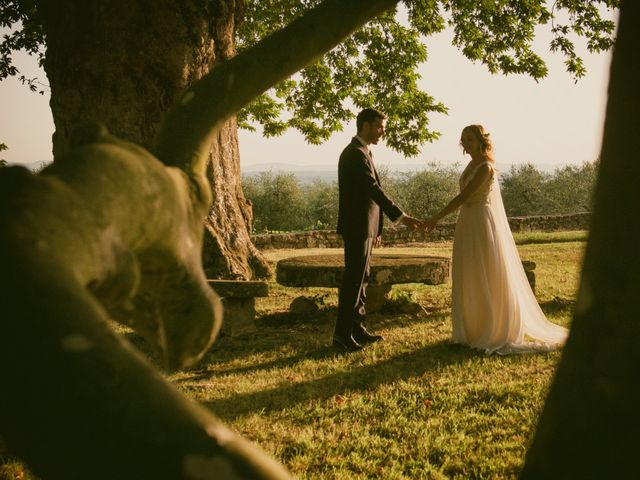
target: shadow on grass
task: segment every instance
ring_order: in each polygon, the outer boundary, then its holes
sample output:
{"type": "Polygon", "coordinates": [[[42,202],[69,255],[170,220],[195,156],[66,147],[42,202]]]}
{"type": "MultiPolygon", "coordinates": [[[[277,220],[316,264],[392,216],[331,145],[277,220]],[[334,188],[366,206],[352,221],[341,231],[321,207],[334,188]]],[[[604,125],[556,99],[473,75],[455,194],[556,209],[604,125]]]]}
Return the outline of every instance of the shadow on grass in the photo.
{"type": "Polygon", "coordinates": [[[389,314],[384,314],[372,315],[369,321],[369,325],[376,329],[387,329],[402,328],[413,325],[417,323],[431,323],[444,321],[450,319],[450,308],[429,307],[415,313],[405,313],[400,311],[389,314]]]}
{"type": "Polygon", "coordinates": [[[567,298],[555,297],[551,300],[546,302],[540,303],[540,307],[546,315],[568,314],[572,314],[575,306],[576,302],[574,298],[567,298]]]}
{"type": "MultiPolygon", "coordinates": [[[[452,364],[463,363],[482,354],[478,352],[446,342],[440,342],[428,345],[423,348],[402,353],[390,359],[372,364],[347,366],[339,372],[309,381],[286,384],[271,389],[204,402],[202,403],[225,421],[258,410],[267,412],[279,410],[312,400],[323,401],[345,392],[364,392],[374,390],[380,385],[422,376],[427,372],[438,370],[452,364]]],[[[272,362],[274,367],[286,364],[293,364],[303,359],[314,358],[327,358],[339,356],[328,347],[324,347],[319,350],[272,362]]],[[[351,356],[354,362],[367,353],[366,351],[347,355],[351,356]]],[[[374,346],[367,349],[378,348],[374,346]]]]}
{"type": "Polygon", "coordinates": [[[328,307],[319,310],[313,313],[296,313],[288,311],[283,311],[261,316],[256,320],[259,325],[271,328],[276,328],[297,327],[301,325],[328,325],[333,323],[337,315],[337,308],[333,307],[328,307]]]}
{"type": "MultiPolygon", "coordinates": [[[[311,315],[298,314],[283,312],[262,316],[257,322],[259,328],[256,332],[235,336],[224,336],[216,340],[210,352],[198,365],[191,369],[193,375],[181,381],[188,382],[207,378],[214,375],[245,374],[260,370],[289,367],[303,360],[318,360],[334,356],[336,352],[330,347],[335,320],[336,308],[328,308],[311,315]],[[241,360],[246,357],[259,355],[276,356],[273,360],[240,367],[202,369],[203,364],[241,360]]],[[[388,330],[410,326],[420,322],[444,321],[446,315],[439,310],[432,309],[428,316],[422,313],[416,315],[410,314],[383,315],[375,314],[369,316],[368,327],[371,331],[388,330]]]]}

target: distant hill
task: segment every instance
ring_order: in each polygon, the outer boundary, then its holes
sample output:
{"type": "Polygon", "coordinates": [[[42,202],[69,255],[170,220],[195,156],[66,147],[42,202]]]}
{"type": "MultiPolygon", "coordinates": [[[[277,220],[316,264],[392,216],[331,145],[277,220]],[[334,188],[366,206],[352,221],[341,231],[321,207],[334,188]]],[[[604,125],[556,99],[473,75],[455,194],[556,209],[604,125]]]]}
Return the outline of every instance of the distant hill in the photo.
{"type": "MultiPolygon", "coordinates": [[[[243,166],[241,162],[241,174],[249,176],[254,176],[263,172],[282,173],[293,173],[301,183],[309,183],[316,179],[319,179],[326,182],[337,181],[337,164],[317,165],[303,165],[280,162],[267,163],[255,164],[243,166]]],[[[387,169],[391,172],[414,172],[429,169],[429,166],[424,164],[400,162],[396,163],[391,162],[388,164],[378,165],[379,169],[383,168],[387,169]]],[[[536,164],[535,167],[540,171],[546,173],[552,173],[555,169],[563,167],[565,165],[541,164],[536,164]]],[[[496,163],[496,169],[503,173],[508,173],[513,164],[508,164],[496,163]]],[[[458,169],[462,171],[463,165],[458,165],[458,169]]]]}
{"type": "Polygon", "coordinates": [[[273,174],[282,173],[293,173],[300,183],[304,184],[309,183],[317,179],[327,182],[337,181],[337,165],[300,165],[278,162],[264,163],[245,166],[241,165],[241,175],[254,176],[264,172],[272,172],[273,174]]]}
{"type": "MultiPolygon", "coordinates": [[[[297,179],[303,183],[309,183],[316,179],[319,179],[326,182],[337,181],[337,164],[322,164],[302,165],[283,162],[271,162],[265,163],[246,165],[241,165],[241,174],[251,176],[257,175],[263,172],[282,173],[294,173],[297,179]]],[[[392,172],[413,172],[428,169],[428,165],[414,163],[402,162],[395,163],[391,162],[388,164],[378,165],[379,169],[387,169],[392,172]]],[[[53,162],[50,160],[43,160],[39,161],[24,163],[15,163],[9,162],[8,166],[15,165],[19,165],[27,168],[32,171],[38,171],[53,162]]],[[[565,165],[541,164],[534,165],[539,171],[552,174],[555,169],[563,167],[565,165]]],[[[500,172],[507,173],[514,164],[505,164],[497,163],[496,167],[500,172]]],[[[459,169],[462,170],[463,165],[458,165],[459,169]]]]}

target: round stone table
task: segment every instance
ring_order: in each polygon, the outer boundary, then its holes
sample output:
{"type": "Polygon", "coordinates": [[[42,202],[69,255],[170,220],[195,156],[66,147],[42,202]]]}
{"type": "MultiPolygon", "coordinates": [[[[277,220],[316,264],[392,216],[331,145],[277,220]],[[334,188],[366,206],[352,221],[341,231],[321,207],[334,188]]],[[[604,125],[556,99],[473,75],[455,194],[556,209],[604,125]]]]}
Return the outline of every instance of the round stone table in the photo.
{"type": "MultiPolygon", "coordinates": [[[[383,303],[385,295],[390,291],[392,285],[403,283],[420,283],[430,285],[435,285],[447,282],[449,278],[450,258],[422,255],[374,253],[371,260],[369,284],[367,288],[367,311],[376,311],[383,303]]],[[[278,283],[285,286],[298,287],[319,287],[340,288],[344,269],[344,258],[342,254],[321,254],[288,258],[278,261],[276,269],[278,283]]]]}

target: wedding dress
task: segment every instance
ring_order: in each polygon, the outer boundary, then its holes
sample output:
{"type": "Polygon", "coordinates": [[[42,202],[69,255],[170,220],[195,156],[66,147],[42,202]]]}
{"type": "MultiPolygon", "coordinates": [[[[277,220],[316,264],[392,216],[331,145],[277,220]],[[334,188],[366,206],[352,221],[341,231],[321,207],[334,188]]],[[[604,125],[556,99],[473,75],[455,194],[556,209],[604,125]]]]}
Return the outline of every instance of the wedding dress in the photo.
{"type": "MultiPolygon", "coordinates": [[[[483,350],[487,353],[505,354],[536,351],[550,351],[564,344],[568,330],[548,321],[540,308],[527,280],[506,216],[499,188],[497,172],[491,167],[491,175],[461,206],[455,230],[452,260],[452,309],[453,341],[483,350]]],[[[461,176],[460,182],[461,191],[478,170],[479,164],[461,176]]]]}

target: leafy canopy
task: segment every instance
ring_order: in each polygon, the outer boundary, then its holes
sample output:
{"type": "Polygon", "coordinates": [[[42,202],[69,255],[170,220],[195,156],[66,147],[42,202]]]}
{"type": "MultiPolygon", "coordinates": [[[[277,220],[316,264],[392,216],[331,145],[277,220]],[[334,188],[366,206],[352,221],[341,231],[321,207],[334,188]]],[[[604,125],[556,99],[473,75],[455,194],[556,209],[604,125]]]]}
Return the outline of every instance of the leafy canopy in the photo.
{"type": "MultiPolygon", "coordinates": [[[[527,74],[537,80],[547,76],[546,62],[532,49],[536,26],[545,25],[554,34],[549,49],[564,56],[567,70],[576,81],[586,73],[582,59],[576,54],[574,39],[582,39],[591,53],[606,51],[612,46],[615,23],[602,17],[602,12],[618,8],[621,0],[557,0],[550,6],[543,0],[403,0],[399,7],[370,22],[335,48],[291,78],[273,87],[240,112],[238,118],[241,127],[251,129],[261,124],[265,136],[276,136],[291,128],[299,130],[311,144],[319,144],[327,139],[353,117],[353,111],[373,105],[388,114],[386,140],[389,146],[408,156],[417,155],[421,145],[438,137],[438,133],[429,129],[429,116],[433,113],[446,113],[446,107],[418,87],[418,67],[428,59],[428,37],[450,26],[454,34],[452,42],[469,60],[483,62],[492,73],[527,74]]],[[[11,32],[4,35],[0,44],[0,80],[20,73],[11,61],[14,51],[24,50],[43,59],[44,32],[38,18],[37,2],[30,0],[0,0],[0,26],[11,32]]],[[[310,8],[318,4],[321,0],[246,0],[244,21],[238,26],[236,42],[239,51],[249,48],[271,33],[282,28],[310,8]]],[[[37,90],[37,79],[21,78],[32,90],[37,90]]]]}

